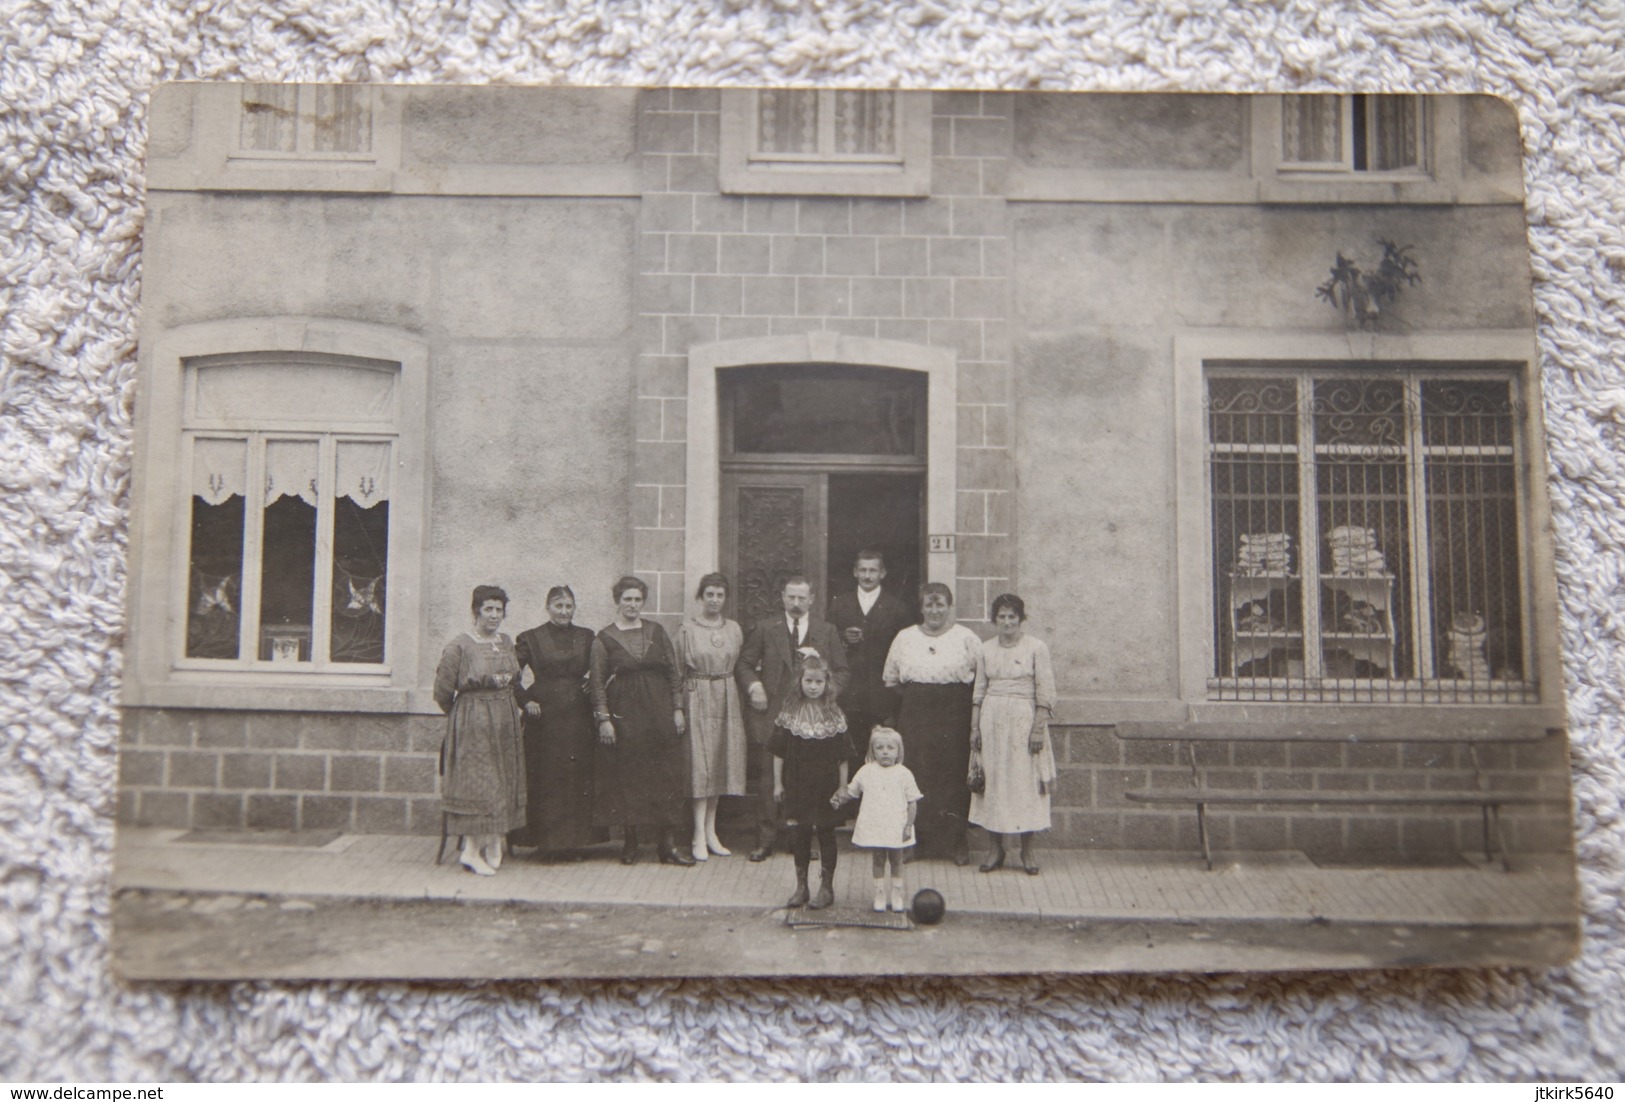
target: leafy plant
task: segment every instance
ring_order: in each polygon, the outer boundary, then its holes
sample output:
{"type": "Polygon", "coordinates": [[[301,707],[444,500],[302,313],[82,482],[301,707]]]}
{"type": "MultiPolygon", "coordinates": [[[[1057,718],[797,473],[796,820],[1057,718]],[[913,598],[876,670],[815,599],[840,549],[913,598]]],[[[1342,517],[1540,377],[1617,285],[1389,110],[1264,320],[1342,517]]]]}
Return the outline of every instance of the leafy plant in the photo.
{"type": "Polygon", "coordinates": [[[1391,305],[1405,286],[1417,283],[1421,278],[1410,246],[1399,246],[1390,240],[1378,238],[1384,254],[1374,270],[1366,271],[1339,252],[1328,280],[1316,288],[1316,295],[1344,313],[1346,317],[1363,328],[1375,325],[1383,306],[1391,305]]]}

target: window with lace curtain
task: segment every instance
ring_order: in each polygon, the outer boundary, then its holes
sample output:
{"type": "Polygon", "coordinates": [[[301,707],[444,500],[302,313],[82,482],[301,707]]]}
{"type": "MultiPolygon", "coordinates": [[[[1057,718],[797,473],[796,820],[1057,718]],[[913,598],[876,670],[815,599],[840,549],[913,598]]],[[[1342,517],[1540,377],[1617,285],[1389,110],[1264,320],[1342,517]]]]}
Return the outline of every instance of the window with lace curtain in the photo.
{"type": "Polygon", "coordinates": [[[1427,171],[1426,105],[1420,96],[1400,94],[1355,94],[1351,95],[1287,95],[1282,97],[1280,169],[1289,172],[1362,173],[1421,173],[1427,171]]]}
{"type": "Polygon", "coordinates": [[[894,162],[898,160],[896,133],[896,92],[887,91],[764,90],[757,93],[752,159],[765,160],[863,161],[894,162]]]}
{"type": "Polygon", "coordinates": [[[382,672],[387,662],[390,595],[392,471],[396,468],[398,365],[334,356],[203,357],[188,362],[182,469],[191,475],[186,486],[185,623],[182,667],[382,672]]]}
{"type": "Polygon", "coordinates": [[[373,89],[363,85],[306,85],[255,83],[243,86],[235,156],[241,157],[352,160],[371,160],[374,147],[373,89]]]}

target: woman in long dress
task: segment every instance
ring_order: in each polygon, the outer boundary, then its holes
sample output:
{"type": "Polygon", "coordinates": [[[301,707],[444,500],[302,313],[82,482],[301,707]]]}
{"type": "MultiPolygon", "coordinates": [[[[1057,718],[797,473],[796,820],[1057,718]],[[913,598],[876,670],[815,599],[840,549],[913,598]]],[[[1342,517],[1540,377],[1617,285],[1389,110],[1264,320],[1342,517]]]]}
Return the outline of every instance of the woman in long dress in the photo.
{"type": "Polygon", "coordinates": [[[511,639],[499,631],[509,599],[501,588],[481,585],[473,591],[474,628],[446,644],[437,667],[433,696],[449,718],[441,754],[442,800],[447,834],[463,836],[460,863],[472,873],[490,877],[502,862],[503,835],[523,824],[526,806],[519,715],[513,688],[520,672],[511,639]]]}
{"type": "Polygon", "coordinates": [[[687,770],[684,754],[683,684],[672,643],[659,624],[641,619],[648,586],[636,577],[622,577],[613,588],[617,609],[616,620],[596,635],[591,652],[589,683],[598,735],[594,771],[594,824],[624,826],[623,865],[637,862],[638,829],[654,829],[660,834],[659,857],[661,863],[692,866],[695,858],[673,847],[674,831],[687,823],[687,770]]]}
{"type": "Polygon", "coordinates": [[[973,631],[953,621],[953,592],[944,584],[932,581],[921,588],[922,623],[902,630],[892,642],[883,674],[884,685],[898,689],[898,710],[894,727],[903,737],[908,762],[923,795],[916,820],[918,846],[922,857],[949,857],[960,867],[969,863],[966,829],[970,795],[967,784],[973,685],[982,642],[973,631]]]}
{"type": "Polygon", "coordinates": [[[519,635],[514,648],[519,667],[531,672],[532,683],[517,692],[522,705],[527,797],[527,825],[510,836],[510,843],[554,851],[583,847],[603,838],[592,826],[594,730],[587,681],[594,631],[572,623],[577,603],[569,586],[554,586],[547,594],[548,621],[519,635]]]}
{"type": "Polygon", "coordinates": [[[1048,730],[1057,694],[1047,644],[1024,632],[1025,603],[1013,593],[996,597],[989,612],[999,634],[982,644],[973,695],[973,752],[980,754],[985,782],[984,792],[971,795],[969,819],[989,832],[990,852],[980,871],[993,873],[1006,861],[1006,836],[1019,835],[1021,865],[1029,875],[1038,875],[1039,868],[1031,853],[1032,833],[1051,827],[1050,792],[1056,774],[1048,730]]]}
{"type": "Polygon", "coordinates": [[[717,835],[716,819],[719,797],[746,793],[746,739],[742,707],[733,671],[744,641],[741,626],[722,615],[729,593],[728,578],[717,572],[701,578],[696,595],[701,604],[700,614],[687,618],[677,631],[676,645],[685,685],[690,749],[690,788],[693,825],[692,854],[697,861],[706,861],[710,855],[731,856],[717,835]]]}

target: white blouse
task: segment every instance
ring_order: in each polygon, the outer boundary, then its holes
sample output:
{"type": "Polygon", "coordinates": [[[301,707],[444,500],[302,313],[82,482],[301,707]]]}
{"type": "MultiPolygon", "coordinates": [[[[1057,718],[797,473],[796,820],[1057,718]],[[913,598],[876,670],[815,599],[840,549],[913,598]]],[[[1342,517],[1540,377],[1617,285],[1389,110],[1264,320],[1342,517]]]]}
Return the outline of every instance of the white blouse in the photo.
{"type": "Polygon", "coordinates": [[[889,651],[883,673],[884,683],[888,688],[907,683],[947,685],[959,683],[970,684],[974,682],[981,642],[976,633],[956,623],[940,636],[929,636],[917,625],[905,629],[896,636],[889,651]]]}

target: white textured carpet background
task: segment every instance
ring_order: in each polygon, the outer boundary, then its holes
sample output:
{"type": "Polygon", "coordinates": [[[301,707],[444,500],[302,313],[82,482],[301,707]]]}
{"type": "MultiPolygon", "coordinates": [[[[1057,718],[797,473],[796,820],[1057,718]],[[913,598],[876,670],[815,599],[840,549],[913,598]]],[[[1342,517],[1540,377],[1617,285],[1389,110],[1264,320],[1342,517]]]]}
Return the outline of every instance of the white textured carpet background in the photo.
{"type": "Polygon", "coordinates": [[[527,4],[517,12],[494,0],[193,2],[0,0],[0,846],[0,1080],[608,1078],[1161,1078],[1620,1079],[1625,1061],[1625,846],[1622,699],[1625,693],[1625,12],[1620,3],[1277,1],[1233,11],[1218,3],[864,3],[857,0],[527,4]],[[1585,928],[1584,956],[1566,970],[970,981],[120,986],[108,973],[109,885],[147,100],[154,83],[170,79],[670,84],[822,83],[995,88],[1489,92],[1510,98],[1521,115],[1556,516],[1585,928]]]}

